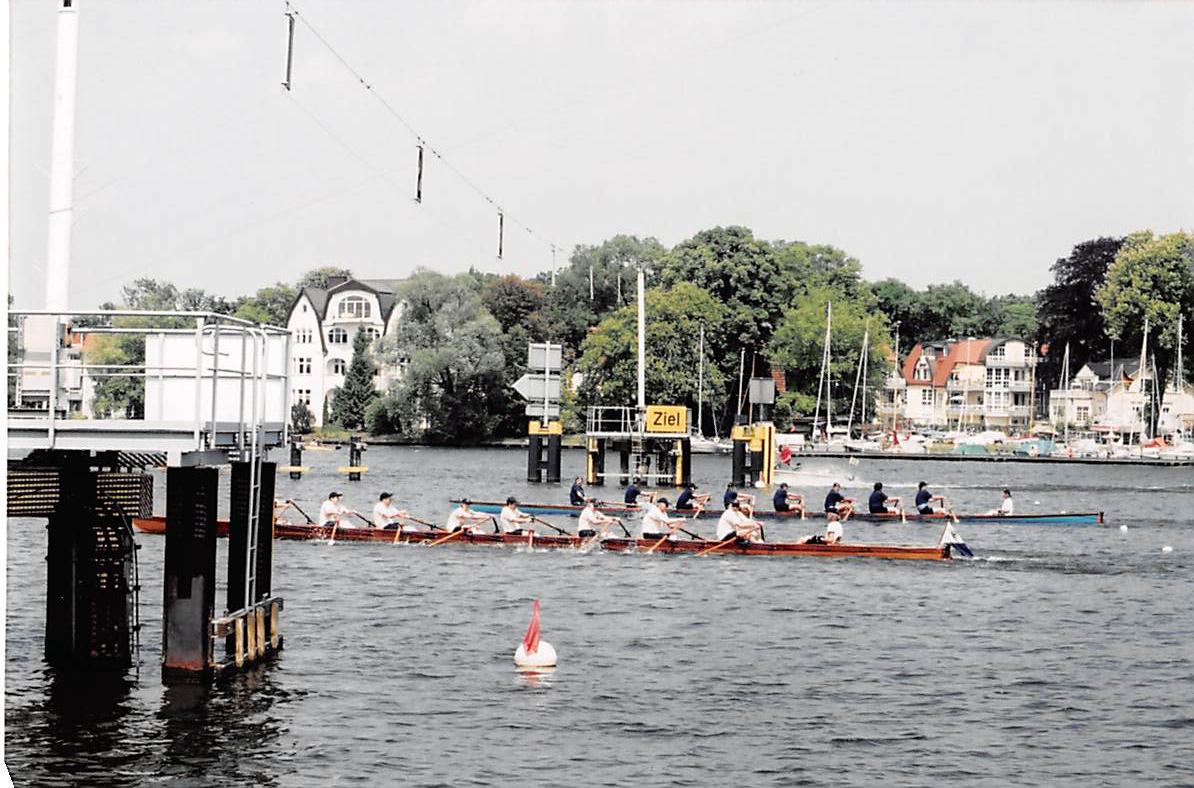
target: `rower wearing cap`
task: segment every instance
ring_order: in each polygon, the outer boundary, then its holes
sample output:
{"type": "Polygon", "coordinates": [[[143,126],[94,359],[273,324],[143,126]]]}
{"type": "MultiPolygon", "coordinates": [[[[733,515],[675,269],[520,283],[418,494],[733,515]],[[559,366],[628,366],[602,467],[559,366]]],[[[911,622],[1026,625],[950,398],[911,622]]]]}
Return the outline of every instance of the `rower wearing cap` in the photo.
{"type": "Polygon", "coordinates": [[[471,499],[462,497],[457,507],[449,515],[444,529],[451,532],[459,530],[474,531],[477,523],[491,519],[491,516],[471,510],[471,499]]]}
{"type": "Polygon", "coordinates": [[[600,502],[594,498],[589,498],[579,517],[577,537],[585,538],[597,536],[599,530],[605,530],[606,526],[615,522],[614,518],[599,511],[600,502]]]}
{"type": "Polygon", "coordinates": [[[373,506],[373,526],[381,529],[401,527],[402,520],[409,516],[409,512],[397,508],[393,505],[392,494],[388,492],[382,492],[377,503],[373,506]]]}
{"type": "Polygon", "coordinates": [[[716,540],[722,541],[732,536],[753,541],[761,541],[758,537],[761,531],[761,525],[743,512],[743,504],[735,499],[731,504],[722,514],[719,520],[716,533],[716,540]]]}
{"type": "Polygon", "coordinates": [[[348,514],[360,514],[351,509],[341,506],[342,493],[338,491],[332,491],[320,507],[320,523],[328,528],[338,525],[348,525],[340,521],[348,514]]]}
{"type": "Polygon", "coordinates": [[[641,480],[639,477],[635,477],[625,490],[624,497],[624,502],[626,506],[633,507],[637,507],[639,498],[643,493],[639,486],[641,480]]]}
{"type": "Polygon", "coordinates": [[[686,522],[686,518],[669,518],[667,514],[669,501],[665,498],[658,498],[653,505],[647,507],[644,512],[641,525],[641,540],[658,540],[668,535],[675,540],[675,529],[686,522]]]}
{"type": "Polygon", "coordinates": [[[533,518],[519,511],[517,498],[510,496],[503,507],[500,516],[500,525],[502,533],[519,535],[531,529],[522,527],[532,522],[533,518]]]}
{"type": "Polygon", "coordinates": [[[689,482],[685,487],[678,497],[675,506],[675,510],[691,511],[695,509],[704,509],[710,497],[708,493],[697,493],[697,484],[689,482]]]}
{"type": "Polygon", "coordinates": [[[935,512],[932,506],[932,501],[939,501],[944,508],[944,497],[933,495],[927,487],[927,482],[921,480],[918,484],[918,491],[915,500],[915,505],[918,512],[922,514],[931,514],[935,512]]]}
{"type": "Polygon", "coordinates": [[[840,483],[834,482],[825,500],[824,509],[827,520],[834,521],[838,519],[845,520],[853,513],[853,500],[842,495],[840,483]]]}

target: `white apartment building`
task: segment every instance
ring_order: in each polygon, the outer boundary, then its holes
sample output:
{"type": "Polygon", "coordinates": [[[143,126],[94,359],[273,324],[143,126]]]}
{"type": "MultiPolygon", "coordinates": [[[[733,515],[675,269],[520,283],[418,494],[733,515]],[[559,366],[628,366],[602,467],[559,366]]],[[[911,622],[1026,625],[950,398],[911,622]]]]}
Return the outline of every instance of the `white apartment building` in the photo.
{"type": "MultiPolygon", "coordinates": [[[[1085,430],[1119,435],[1124,438],[1139,435],[1144,428],[1144,403],[1152,389],[1150,372],[1141,373],[1139,361],[1132,360],[1123,362],[1091,362],[1083,366],[1074,376],[1067,387],[1050,392],[1050,419],[1056,429],[1085,430]]],[[[1194,428],[1194,392],[1187,386],[1178,386],[1172,382],[1167,386],[1158,419],[1158,432],[1163,435],[1194,428]]]]}
{"type": "Polygon", "coordinates": [[[1031,394],[1037,357],[1030,343],[1018,338],[984,339],[918,343],[905,359],[900,374],[888,380],[887,408],[913,426],[959,429],[1014,429],[1028,426],[1030,414],[1031,394]]]}
{"type": "MultiPolygon", "coordinates": [[[[330,392],[340,387],[352,358],[354,337],[360,328],[374,339],[392,334],[397,327],[401,310],[397,295],[398,286],[402,280],[346,279],[335,277],[326,289],[303,287],[292,306],[287,326],[291,333],[291,368],[292,402],[306,403],[313,414],[315,426],[322,425],[330,392]]],[[[383,369],[379,368],[376,385],[381,391],[400,374],[400,369],[383,369]]]]}

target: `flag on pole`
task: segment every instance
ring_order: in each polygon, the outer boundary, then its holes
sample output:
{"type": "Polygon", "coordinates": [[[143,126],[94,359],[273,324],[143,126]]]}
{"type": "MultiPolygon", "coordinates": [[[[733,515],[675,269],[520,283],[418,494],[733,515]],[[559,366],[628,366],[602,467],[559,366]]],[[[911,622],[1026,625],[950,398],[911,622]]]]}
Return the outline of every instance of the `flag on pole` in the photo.
{"type": "Polygon", "coordinates": [[[524,652],[529,655],[538,652],[540,634],[540,606],[538,600],[534,599],[532,616],[527,630],[523,640],[524,652]]]}

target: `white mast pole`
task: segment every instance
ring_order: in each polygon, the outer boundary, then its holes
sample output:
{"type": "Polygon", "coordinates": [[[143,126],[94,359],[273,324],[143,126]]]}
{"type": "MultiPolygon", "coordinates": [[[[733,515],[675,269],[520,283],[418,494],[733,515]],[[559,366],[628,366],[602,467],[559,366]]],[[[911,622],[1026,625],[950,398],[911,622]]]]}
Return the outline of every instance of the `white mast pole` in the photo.
{"type": "Polygon", "coordinates": [[[1071,404],[1072,392],[1072,387],[1070,381],[1070,345],[1067,341],[1063,363],[1063,372],[1064,384],[1066,392],[1065,399],[1065,408],[1063,412],[1063,440],[1068,444],[1068,415],[1071,404]]]}
{"type": "Polygon", "coordinates": [[[638,348],[638,375],[637,382],[638,408],[641,416],[645,412],[645,294],[645,277],[643,267],[639,266],[637,276],[638,315],[637,322],[638,348]]]}
{"type": "Polygon", "coordinates": [[[1184,378],[1182,347],[1183,335],[1183,321],[1184,315],[1179,313],[1178,319],[1177,338],[1176,380],[1176,389],[1178,394],[1184,393],[1184,378]]]}
{"type": "Polygon", "coordinates": [[[698,380],[698,418],[697,431],[698,435],[703,437],[703,376],[704,354],[704,326],[701,324],[699,336],[699,357],[698,380]]]}
{"type": "Polygon", "coordinates": [[[62,311],[67,310],[73,215],[74,137],[78,51],[78,19],[72,0],[62,0],[58,13],[56,74],[55,78],[48,241],[46,264],[46,306],[47,310],[62,311]]]}
{"type": "Polygon", "coordinates": [[[826,378],[826,430],[827,442],[832,436],[832,380],[830,367],[831,359],[831,335],[832,313],[832,303],[830,300],[827,304],[827,327],[825,343],[823,368],[826,378]]]}
{"type": "MultiPolygon", "coordinates": [[[[1141,355],[1139,361],[1138,376],[1140,380],[1140,393],[1144,395],[1146,390],[1147,358],[1147,343],[1149,326],[1147,316],[1144,322],[1144,329],[1142,339],[1141,355]]],[[[1141,421],[1142,425],[1141,438],[1141,443],[1143,444],[1149,425],[1147,421],[1147,408],[1148,404],[1147,397],[1142,395],[1141,400],[1141,421]]]]}

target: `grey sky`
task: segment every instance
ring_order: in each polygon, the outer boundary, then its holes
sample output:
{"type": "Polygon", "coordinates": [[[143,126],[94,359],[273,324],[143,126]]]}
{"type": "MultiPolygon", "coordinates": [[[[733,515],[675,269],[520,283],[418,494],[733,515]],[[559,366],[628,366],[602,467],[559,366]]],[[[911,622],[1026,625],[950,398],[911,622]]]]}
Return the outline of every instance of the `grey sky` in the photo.
{"type": "MultiPolygon", "coordinates": [[[[986,292],[1031,291],[1048,282],[1048,266],[1078,241],[1147,227],[1162,232],[1194,227],[1194,3],[961,3],[414,3],[303,0],[295,6],[430,143],[519,220],[568,251],[622,232],[656,236],[668,246],[714,224],[746,224],[759,236],[835,244],[861,259],[867,278],[896,276],[916,285],[959,278],[986,292]]],[[[139,275],[236,295],[323,264],[342,264],[366,276],[403,276],[421,264],[455,272],[470,267],[528,275],[551,267],[548,247],[508,221],[505,260],[496,261],[497,213],[434,160],[426,166],[423,206],[413,204],[415,141],[300,24],[297,30],[293,94],[281,90],[285,38],[282,2],[78,0],[81,36],[72,307],[93,307],[139,275]]],[[[12,0],[11,279],[18,306],[42,306],[56,2],[12,0]]]]}

